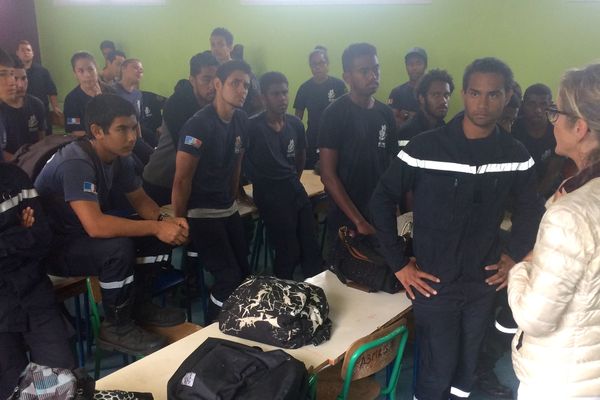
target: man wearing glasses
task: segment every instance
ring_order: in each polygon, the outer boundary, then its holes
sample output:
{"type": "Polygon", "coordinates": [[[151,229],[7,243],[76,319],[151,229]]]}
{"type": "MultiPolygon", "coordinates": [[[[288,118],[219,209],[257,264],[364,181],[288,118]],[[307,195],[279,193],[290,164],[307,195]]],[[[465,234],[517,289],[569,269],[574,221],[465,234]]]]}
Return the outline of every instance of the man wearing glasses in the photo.
{"type": "Polygon", "coordinates": [[[553,132],[553,127],[546,115],[546,111],[552,104],[552,94],[550,88],[543,84],[538,83],[528,87],[525,91],[520,116],[515,122],[512,131],[513,135],[526,147],[535,162],[538,181],[538,193],[545,198],[550,197],[562,182],[560,171],[566,159],[555,154],[556,141],[553,132]]]}
{"type": "Polygon", "coordinates": [[[380,71],[379,63],[375,47],[367,43],[351,44],[342,55],[343,78],[350,88],[349,93],[341,97],[325,109],[321,121],[317,143],[320,151],[321,179],[331,200],[328,216],[328,249],[331,256],[337,232],[340,226],[347,226],[361,235],[371,235],[375,233],[368,214],[368,202],[380,176],[386,170],[390,161],[397,153],[396,124],[391,109],[373,97],[379,87],[380,71]]]}
{"type": "Polygon", "coordinates": [[[535,173],[533,161],[522,144],[500,130],[497,124],[511,95],[513,73],[506,64],[494,58],[477,59],[466,68],[463,79],[464,116],[458,115],[445,126],[416,136],[399,154],[382,177],[373,194],[370,209],[383,255],[412,300],[419,351],[419,368],[415,396],[419,400],[468,398],[474,383],[479,350],[487,327],[494,317],[493,309],[496,292],[506,288],[509,269],[532,249],[543,208],[535,191],[535,173]],[[396,208],[408,191],[413,191],[414,205],[413,250],[416,258],[406,256],[404,242],[398,239],[396,223],[396,208]],[[502,247],[499,228],[510,198],[513,202],[512,229],[507,245],[502,247]]]}

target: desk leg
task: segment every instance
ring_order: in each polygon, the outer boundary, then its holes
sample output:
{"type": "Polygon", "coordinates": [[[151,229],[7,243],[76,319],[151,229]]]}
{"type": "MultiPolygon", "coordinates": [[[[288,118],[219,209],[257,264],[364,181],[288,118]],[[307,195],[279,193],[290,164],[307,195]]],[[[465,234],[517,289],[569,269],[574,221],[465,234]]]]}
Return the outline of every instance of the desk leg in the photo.
{"type": "Polygon", "coordinates": [[[74,297],[75,309],[75,321],[77,336],[77,345],[79,364],[80,368],[85,366],[85,351],[82,338],[81,309],[80,299],[79,295],[74,297]]]}

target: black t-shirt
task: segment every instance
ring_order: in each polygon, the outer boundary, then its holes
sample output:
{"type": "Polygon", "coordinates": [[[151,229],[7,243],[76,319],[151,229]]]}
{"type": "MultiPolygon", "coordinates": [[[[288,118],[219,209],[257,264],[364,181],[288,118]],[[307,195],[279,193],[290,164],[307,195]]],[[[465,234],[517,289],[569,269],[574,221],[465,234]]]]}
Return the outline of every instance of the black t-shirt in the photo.
{"type": "Polygon", "coordinates": [[[555,156],[556,141],[553,132],[553,126],[549,123],[545,134],[539,138],[535,138],[529,135],[527,130],[526,125],[522,119],[517,119],[514,124],[511,131],[514,137],[524,145],[532,157],[535,163],[538,180],[543,179],[547,170],[549,161],[555,156]]]}
{"type": "MultiPolygon", "coordinates": [[[[70,133],[76,131],[85,131],[85,109],[87,104],[93,97],[88,95],[82,90],[80,86],[76,86],[65,98],[64,105],[65,132],[70,133]]],[[[101,83],[100,86],[102,94],[115,94],[115,91],[111,87],[101,83]]]]}
{"type": "MultiPolygon", "coordinates": [[[[343,96],[327,107],[323,114],[319,130],[318,147],[332,149],[338,151],[337,173],[348,195],[363,216],[368,217],[368,203],[379,178],[387,168],[392,158],[398,154],[398,147],[395,120],[391,109],[384,104],[376,100],[374,106],[370,109],[364,109],[353,103],[348,94],[343,96]]],[[[345,218],[343,214],[333,203],[330,216],[345,218]]]]}
{"type": "Polygon", "coordinates": [[[39,138],[39,131],[46,131],[46,122],[44,104],[37,98],[30,95],[26,95],[22,108],[14,108],[3,102],[0,106],[3,110],[6,126],[6,145],[5,150],[10,153],[14,153],[18,149],[25,144],[38,142],[39,138]]]}
{"type": "Polygon", "coordinates": [[[293,108],[297,110],[307,110],[307,132],[308,148],[316,148],[319,123],[322,114],[326,107],[338,98],[347,92],[345,84],[342,80],[331,76],[321,83],[316,83],[312,78],[303,83],[299,88],[294,103],[293,108]]]}
{"type": "Polygon", "coordinates": [[[444,125],[446,123],[442,120],[438,120],[434,128],[429,128],[428,123],[426,117],[421,109],[416,115],[398,129],[398,143],[400,148],[403,148],[412,138],[421,133],[444,125]]]}
{"type": "Polygon", "coordinates": [[[247,115],[241,110],[235,109],[231,122],[226,123],[221,120],[211,103],[199,111],[186,122],[180,131],[178,150],[188,153],[199,159],[193,180],[191,192],[188,204],[188,209],[200,208],[207,209],[228,209],[233,203],[235,196],[232,192],[231,183],[237,161],[246,147],[247,137],[247,115]]]}
{"type": "Polygon", "coordinates": [[[28,93],[40,99],[47,110],[48,109],[49,101],[48,96],[57,95],[57,89],[55,83],[54,83],[48,70],[39,64],[33,63],[30,68],[26,70],[28,81],[27,93],[28,93]]]}
{"type": "Polygon", "coordinates": [[[306,149],[306,138],[303,124],[297,117],[286,114],[284,128],[279,132],[274,131],[266,122],[266,113],[264,112],[249,120],[248,131],[248,145],[244,158],[246,174],[253,183],[265,183],[293,178],[297,178],[296,161],[296,151],[306,149]]]}
{"type": "Polygon", "coordinates": [[[416,112],[419,110],[419,105],[416,97],[414,91],[414,87],[409,84],[411,83],[407,82],[403,84],[394,88],[391,92],[388,99],[388,104],[391,108],[401,110],[416,112]]]}

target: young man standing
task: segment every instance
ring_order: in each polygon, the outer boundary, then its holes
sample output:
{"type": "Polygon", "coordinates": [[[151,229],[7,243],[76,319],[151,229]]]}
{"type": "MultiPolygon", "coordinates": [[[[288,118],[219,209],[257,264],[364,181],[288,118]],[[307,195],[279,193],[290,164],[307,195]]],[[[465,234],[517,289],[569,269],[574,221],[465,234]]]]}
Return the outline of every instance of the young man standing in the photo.
{"type": "Polygon", "coordinates": [[[362,235],[370,235],[376,233],[369,218],[368,203],[379,178],[387,168],[391,160],[397,153],[396,125],[391,109],[373,97],[379,86],[380,68],[375,46],[367,43],[351,44],[343,53],[342,60],[344,73],[343,78],[350,88],[349,93],[339,98],[325,109],[321,121],[318,140],[321,166],[321,179],[331,200],[328,215],[328,248],[333,248],[339,227],[346,226],[362,235]]]}
{"type": "Polygon", "coordinates": [[[302,84],[298,89],[294,103],[295,115],[302,120],[306,109],[307,113],[307,154],[306,169],[314,169],[316,163],[319,159],[317,148],[318,129],[322,113],[328,105],[347,92],[346,86],[343,81],[335,77],[329,76],[329,60],[327,51],[323,46],[318,46],[309,55],[309,64],[313,77],[302,84]]]}
{"type": "Polygon", "coordinates": [[[212,103],[198,112],[181,128],[177,154],[172,199],[175,215],[179,217],[188,217],[194,248],[198,251],[205,267],[216,278],[210,294],[209,313],[205,319],[209,322],[217,316],[222,304],[249,273],[248,257],[248,247],[241,218],[239,214],[236,199],[238,191],[242,160],[247,140],[247,116],[241,109],[247,96],[250,83],[250,67],[244,61],[229,61],[219,66],[214,81],[215,97],[212,103]]]}
{"type": "Polygon", "coordinates": [[[46,205],[55,237],[52,248],[51,273],[61,276],[98,276],[102,293],[102,302],[106,318],[102,323],[98,340],[106,346],[145,354],[154,351],[164,344],[163,339],[142,329],[132,321],[142,325],[172,326],[185,321],[185,313],[180,310],[156,307],[151,301],[153,278],[168,261],[171,246],[184,244],[188,237],[188,225],[184,218],[170,218],[160,213],[159,208],[145,193],[141,186],[141,181],[134,171],[134,163],[131,154],[138,136],[138,122],[134,108],[129,102],[115,95],[99,95],[91,99],[86,109],[86,126],[88,138],[79,140],[60,149],[45,166],[36,180],[35,185],[46,205]],[[111,215],[110,192],[124,194],[140,219],[134,220],[111,215]]]}
{"type": "Polygon", "coordinates": [[[383,255],[412,300],[420,355],[415,398],[420,400],[456,398],[467,398],[472,388],[479,350],[486,329],[493,316],[495,292],[506,288],[508,271],[532,249],[543,208],[535,191],[534,163],[527,151],[520,143],[499,129],[496,124],[510,98],[513,76],[509,66],[494,58],[477,59],[466,68],[463,79],[464,116],[456,117],[447,125],[417,136],[401,151],[381,178],[373,195],[370,206],[383,255]],[[398,238],[396,223],[396,208],[409,190],[414,196],[414,237],[413,248],[416,259],[404,255],[404,242],[398,238]],[[510,198],[513,202],[512,229],[507,246],[502,248],[499,236],[500,226],[510,198]]]}
{"type": "Polygon", "coordinates": [[[402,149],[413,137],[422,132],[430,130],[445,125],[444,120],[448,112],[448,105],[450,97],[454,89],[454,85],[452,77],[444,70],[435,69],[426,73],[421,79],[416,87],[415,91],[419,104],[419,110],[416,115],[398,129],[398,134],[399,145],[402,149]]]}
{"type": "Polygon", "coordinates": [[[515,122],[512,128],[512,133],[529,151],[535,163],[537,173],[539,194],[545,198],[549,198],[556,190],[563,180],[561,171],[565,158],[555,155],[556,141],[553,132],[553,126],[546,117],[546,109],[552,105],[552,92],[546,85],[539,83],[528,87],[525,91],[519,117],[515,122]]]}
{"type": "Polygon", "coordinates": [[[171,195],[175,170],[175,159],[179,138],[179,133],[184,123],[199,110],[213,101],[215,95],[214,84],[218,63],[209,50],[195,55],[190,60],[190,73],[189,78],[180,80],[175,87],[173,95],[166,101],[163,111],[163,123],[158,145],[144,169],[143,177],[145,191],[160,205],[171,204],[171,195]]]}
{"type": "Polygon", "coordinates": [[[57,89],[48,70],[41,65],[33,62],[34,54],[31,44],[25,40],[20,40],[16,53],[18,57],[25,67],[29,84],[26,92],[41,100],[45,107],[46,123],[46,134],[52,134],[52,127],[51,114],[49,105],[51,105],[53,112],[62,118],[62,112],[58,105],[57,96],[57,89]]]}
{"type": "Polygon", "coordinates": [[[322,271],[322,260],[316,236],[316,228],[312,207],[307,194],[300,180],[306,158],[306,135],[301,121],[296,117],[286,113],[289,101],[287,77],[278,72],[268,72],[261,77],[260,82],[263,103],[266,107],[266,111],[250,119],[248,133],[249,138],[245,156],[245,172],[253,184],[253,197],[275,250],[274,272],[277,277],[292,280],[295,266],[300,263],[305,278],[311,277],[322,271]]]}
{"type": "Polygon", "coordinates": [[[116,50],[109,52],[106,58],[106,66],[103,70],[100,75],[100,80],[104,83],[108,85],[112,85],[116,83],[120,78],[121,64],[126,60],[126,56],[124,52],[116,50]]]}
{"type": "Polygon", "coordinates": [[[419,80],[424,74],[427,67],[428,60],[426,51],[419,47],[414,47],[407,52],[405,56],[405,64],[407,73],[409,77],[409,81],[401,85],[394,88],[391,92],[388,99],[388,104],[394,111],[398,127],[412,118],[416,114],[419,109],[419,104],[415,95],[414,90],[419,80]]]}
{"type": "MultiPolygon", "coordinates": [[[[233,51],[233,36],[231,32],[225,28],[219,27],[212,31],[209,42],[210,42],[211,51],[220,64],[227,62],[232,60],[231,52],[233,51]]],[[[255,75],[251,71],[250,75],[251,83],[246,100],[243,107],[248,116],[252,116],[264,110],[260,97],[260,90],[258,81],[255,75]]]]}
{"type": "Polygon", "coordinates": [[[6,125],[6,144],[5,151],[11,155],[24,144],[34,143],[42,139],[45,135],[45,131],[46,117],[44,107],[40,99],[26,93],[27,91],[28,82],[25,68],[21,62],[17,60],[14,66],[14,76],[16,83],[16,89],[14,95],[4,97],[0,96],[0,105],[6,125]]]}

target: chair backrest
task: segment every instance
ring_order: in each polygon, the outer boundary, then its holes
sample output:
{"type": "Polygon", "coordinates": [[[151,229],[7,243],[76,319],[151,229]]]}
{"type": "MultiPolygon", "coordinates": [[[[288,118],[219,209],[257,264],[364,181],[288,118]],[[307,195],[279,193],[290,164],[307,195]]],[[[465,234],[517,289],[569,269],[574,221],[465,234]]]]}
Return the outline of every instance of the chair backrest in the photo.
{"type": "Polygon", "coordinates": [[[394,365],[387,387],[381,391],[382,395],[395,391],[400,370],[401,362],[408,335],[405,319],[401,319],[396,322],[354,342],[349,348],[345,355],[342,367],[342,378],[344,381],[342,392],[338,398],[346,398],[348,393],[351,381],[363,378],[374,374],[385,368],[393,361],[394,365]]]}

